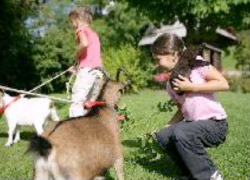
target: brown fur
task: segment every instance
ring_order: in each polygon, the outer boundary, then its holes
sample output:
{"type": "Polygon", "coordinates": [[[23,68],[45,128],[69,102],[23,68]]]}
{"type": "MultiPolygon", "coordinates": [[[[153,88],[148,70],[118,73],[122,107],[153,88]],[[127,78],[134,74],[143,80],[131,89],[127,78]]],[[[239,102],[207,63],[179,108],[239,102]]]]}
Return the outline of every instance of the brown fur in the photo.
{"type": "Polygon", "coordinates": [[[52,124],[41,136],[52,145],[52,149],[50,149],[48,157],[44,157],[40,155],[37,156],[35,175],[35,179],[40,179],[44,178],[44,170],[41,173],[41,162],[38,161],[39,157],[45,159],[45,165],[49,172],[45,172],[45,173],[52,174],[53,179],[93,179],[96,177],[101,176],[112,166],[115,164],[119,180],[123,180],[123,160],[121,144],[119,138],[119,130],[117,118],[118,114],[113,107],[118,103],[120,96],[120,90],[124,87],[120,83],[109,81],[104,88],[104,90],[101,95],[101,99],[105,101],[107,105],[98,109],[94,115],[90,115],[86,117],[71,118],[62,122],[52,124]]]}

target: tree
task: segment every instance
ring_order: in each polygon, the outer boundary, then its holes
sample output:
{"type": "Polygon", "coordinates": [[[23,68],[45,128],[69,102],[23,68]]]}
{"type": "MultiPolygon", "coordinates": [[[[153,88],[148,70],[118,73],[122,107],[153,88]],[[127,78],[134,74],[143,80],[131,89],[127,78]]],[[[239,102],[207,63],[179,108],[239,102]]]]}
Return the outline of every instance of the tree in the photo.
{"type": "Polygon", "coordinates": [[[188,30],[188,37],[193,39],[190,41],[208,40],[215,37],[213,37],[214,32],[217,27],[228,27],[232,26],[237,30],[248,29],[250,24],[250,0],[210,0],[212,1],[204,0],[192,0],[194,1],[180,0],[156,1],[146,0],[142,1],[138,0],[119,0],[128,2],[130,7],[136,8],[138,13],[142,13],[149,18],[152,22],[157,23],[171,24],[177,19],[184,23],[188,30]]]}
{"type": "Polygon", "coordinates": [[[10,0],[1,0],[0,3],[0,59],[0,81],[1,85],[5,85],[17,88],[30,89],[35,83],[38,77],[35,69],[33,61],[30,56],[33,50],[32,37],[27,30],[25,22],[26,18],[34,12],[32,9],[34,9],[35,5],[33,2],[25,0],[16,1],[10,0]]]}
{"type": "MultiPolygon", "coordinates": [[[[74,37],[74,33],[69,23],[68,18],[68,14],[70,10],[74,4],[69,0],[52,0],[40,5],[39,12],[37,15],[32,17],[33,23],[29,28],[33,33],[36,37],[34,41],[35,46],[33,51],[32,58],[36,65],[35,67],[40,77],[39,82],[41,83],[49,79],[55,75],[65,70],[71,66],[74,62],[74,50],[75,46],[74,37]],[[36,34],[36,33],[39,29],[40,33],[36,34]]],[[[47,93],[50,92],[57,92],[65,90],[65,82],[69,79],[69,74],[65,75],[56,80],[48,84],[42,88],[42,91],[47,93]]]]}

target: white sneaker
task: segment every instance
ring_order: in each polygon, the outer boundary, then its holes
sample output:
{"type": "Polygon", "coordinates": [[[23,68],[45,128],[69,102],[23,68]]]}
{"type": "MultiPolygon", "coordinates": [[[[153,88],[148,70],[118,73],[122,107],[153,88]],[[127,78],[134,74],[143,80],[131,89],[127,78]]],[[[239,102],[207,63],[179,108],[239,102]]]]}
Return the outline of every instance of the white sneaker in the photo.
{"type": "Polygon", "coordinates": [[[216,172],[210,177],[210,180],[223,180],[222,176],[221,175],[218,171],[214,171],[216,172]]]}

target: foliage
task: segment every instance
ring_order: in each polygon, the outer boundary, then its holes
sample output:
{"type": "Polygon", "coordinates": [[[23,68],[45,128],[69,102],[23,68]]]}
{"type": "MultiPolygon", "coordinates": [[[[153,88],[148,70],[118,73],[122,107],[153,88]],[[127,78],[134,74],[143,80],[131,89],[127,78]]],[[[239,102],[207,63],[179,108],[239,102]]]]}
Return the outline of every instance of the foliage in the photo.
{"type": "MultiPolygon", "coordinates": [[[[1,16],[0,23],[0,32],[2,35],[0,38],[0,83],[22,89],[30,89],[70,66],[74,61],[74,50],[75,46],[74,41],[73,32],[69,25],[67,15],[71,8],[77,4],[88,4],[94,7],[103,7],[110,2],[107,0],[79,0],[75,1],[67,0],[33,1],[32,0],[12,1],[2,0],[0,3],[1,16]]],[[[149,52],[142,50],[137,47],[138,42],[144,32],[146,26],[150,21],[157,22],[165,22],[169,23],[175,20],[176,16],[187,25],[193,37],[198,37],[192,30],[206,32],[215,28],[218,24],[227,26],[231,25],[240,29],[247,27],[250,21],[248,8],[249,0],[211,1],[195,0],[197,1],[142,1],[121,0],[116,2],[116,6],[111,9],[109,16],[96,16],[93,26],[98,33],[101,40],[104,63],[108,72],[113,76],[119,66],[124,66],[132,77],[133,83],[133,90],[136,91],[148,85],[152,85],[151,78],[152,71],[154,72],[149,52]],[[171,9],[171,11],[164,11],[164,9],[171,9]],[[238,15],[239,8],[241,12],[238,15]]],[[[52,92],[65,90],[64,85],[69,76],[64,76],[45,87],[41,91],[52,92]]]]}
{"type": "Polygon", "coordinates": [[[229,83],[230,89],[230,90],[234,92],[250,93],[250,80],[249,78],[239,77],[231,77],[227,78],[227,79],[229,83]]]}
{"type": "MultiPolygon", "coordinates": [[[[133,156],[134,160],[140,163],[149,163],[164,158],[165,155],[163,151],[159,146],[157,143],[155,135],[155,132],[158,132],[154,130],[153,132],[147,133],[140,137],[138,137],[136,138],[136,142],[138,145],[138,151],[135,152],[133,156]]],[[[176,104],[171,100],[169,100],[165,102],[164,103],[160,102],[157,104],[158,111],[167,113],[173,111],[173,108],[176,104]]]]}
{"type": "MultiPolygon", "coordinates": [[[[113,9],[108,17],[96,16],[93,24],[93,28],[98,34],[101,40],[102,54],[104,62],[105,68],[112,78],[116,73],[117,69],[121,66],[125,68],[132,80],[132,90],[136,91],[146,86],[147,82],[150,78],[147,74],[150,70],[149,65],[152,63],[148,62],[147,63],[149,55],[147,53],[141,52],[135,46],[140,33],[139,30],[143,23],[142,19],[138,22],[139,18],[131,18],[137,13],[132,9],[128,9],[126,4],[117,3],[115,9],[113,9]]],[[[74,59],[75,43],[72,29],[69,25],[67,14],[74,5],[79,4],[95,6],[105,6],[109,1],[83,1],[79,0],[74,4],[66,0],[62,1],[54,0],[40,6],[39,16],[33,18],[35,22],[30,28],[34,31],[42,29],[41,36],[35,40],[35,50],[32,56],[35,62],[37,73],[38,71],[42,82],[46,80],[55,74],[64,70],[75,62],[74,59]]],[[[64,84],[68,77],[66,76],[54,81],[42,89],[43,91],[50,92],[57,92],[65,89],[64,84]]]]}
{"type": "MultiPolygon", "coordinates": [[[[48,33],[42,38],[36,40],[35,54],[34,52],[33,57],[36,64],[36,70],[40,73],[41,81],[43,82],[51,78],[57,74],[65,70],[71,66],[75,62],[73,56],[74,58],[74,48],[75,46],[74,41],[74,37],[72,33],[69,29],[59,29],[55,26],[52,26],[48,31],[48,33]]],[[[69,73],[67,75],[59,78],[46,86],[42,91],[58,91],[65,90],[65,83],[69,78],[69,73]]]]}
{"type": "MultiPolygon", "coordinates": [[[[41,3],[38,15],[31,17],[33,19],[31,24],[29,25],[29,29],[35,37],[34,44],[35,44],[34,51],[31,57],[34,59],[36,71],[39,72],[40,79],[39,80],[39,84],[49,79],[70,67],[75,62],[74,59],[75,44],[73,31],[68,22],[68,12],[72,5],[69,0],[60,1],[58,0],[52,0],[42,5],[41,3]]],[[[59,92],[65,90],[65,83],[69,78],[69,74],[66,74],[66,76],[61,77],[41,89],[44,92],[59,92]]]]}
{"type": "Polygon", "coordinates": [[[127,106],[128,105],[121,105],[123,106],[119,106],[118,112],[119,116],[123,116],[124,118],[120,123],[120,132],[122,132],[126,131],[134,126],[136,126],[135,118],[128,109],[127,106]]]}
{"type": "Polygon", "coordinates": [[[250,5],[250,0],[219,0],[207,1],[201,0],[189,1],[183,0],[177,1],[173,0],[165,1],[155,1],[147,0],[143,1],[137,0],[120,0],[128,2],[130,6],[134,8],[136,7],[138,12],[142,13],[150,19],[154,23],[158,23],[171,24],[177,19],[184,23],[187,28],[188,32],[187,41],[197,42],[205,40],[209,42],[214,40],[215,33],[210,32],[214,32],[217,27],[233,27],[237,29],[237,30],[248,29],[250,25],[250,13],[249,9],[250,5]]]}
{"type": "Polygon", "coordinates": [[[17,1],[1,0],[0,3],[0,40],[0,83],[12,87],[26,89],[30,89],[35,83],[38,78],[38,76],[35,70],[35,65],[30,55],[33,53],[33,47],[32,38],[28,32],[25,26],[25,21],[28,16],[34,13],[35,5],[32,1],[27,0],[21,1],[17,1]]]}
{"type": "Polygon", "coordinates": [[[237,61],[236,67],[237,69],[239,68],[241,69],[243,73],[250,72],[250,51],[249,53],[250,45],[250,30],[246,31],[244,31],[240,33],[240,42],[236,47],[235,58],[237,61]]]}
{"type": "Polygon", "coordinates": [[[157,106],[160,112],[172,112],[173,111],[173,107],[177,104],[175,103],[171,100],[168,101],[164,103],[160,102],[159,102],[157,106]]]}
{"type": "Polygon", "coordinates": [[[113,46],[117,46],[121,45],[122,46],[126,43],[132,44],[135,48],[136,47],[141,37],[143,32],[141,31],[149,21],[147,18],[140,13],[137,12],[135,8],[131,7],[129,7],[127,3],[121,3],[117,2],[115,6],[115,8],[110,14],[109,18],[105,19],[107,22],[109,29],[109,33],[107,37],[108,39],[109,37],[109,45],[113,46]]]}
{"type": "Polygon", "coordinates": [[[137,137],[136,139],[136,143],[138,143],[139,147],[135,154],[133,156],[134,160],[141,163],[147,163],[151,162],[156,161],[163,158],[164,157],[164,153],[162,149],[161,149],[157,143],[155,138],[153,134],[149,133],[147,134],[146,134],[142,137],[137,137]]]}
{"type": "Polygon", "coordinates": [[[146,86],[147,81],[151,78],[147,75],[150,74],[151,69],[150,68],[150,62],[145,63],[145,59],[147,59],[147,57],[138,49],[133,47],[132,45],[127,44],[122,47],[118,48],[110,48],[103,52],[104,65],[105,67],[108,71],[111,77],[114,79],[118,68],[123,67],[123,68],[126,72],[130,78],[133,92],[137,92],[140,89],[146,86]]]}

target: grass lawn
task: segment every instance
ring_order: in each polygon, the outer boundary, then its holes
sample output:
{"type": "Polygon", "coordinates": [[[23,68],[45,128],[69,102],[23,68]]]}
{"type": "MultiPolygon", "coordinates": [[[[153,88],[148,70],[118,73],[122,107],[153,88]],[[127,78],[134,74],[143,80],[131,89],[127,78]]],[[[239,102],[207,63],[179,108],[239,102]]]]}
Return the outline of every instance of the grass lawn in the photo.
{"type": "MultiPolygon", "coordinates": [[[[146,133],[150,132],[156,129],[160,129],[170,119],[174,112],[162,112],[156,107],[159,102],[165,103],[168,98],[165,91],[144,90],[139,94],[125,95],[122,99],[120,105],[126,104],[130,119],[123,124],[121,130],[121,140],[123,145],[125,161],[125,179],[138,180],[144,179],[147,180],[173,179],[180,172],[173,162],[166,156],[156,159],[143,159],[140,157],[146,157],[142,153],[138,139],[143,139],[146,133]]],[[[210,155],[217,165],[219,169],[227,180],[250,180],[250,125],[249,121],[250,109],[250,94],[232,93],[228,91],[223,93],[218,93],[217,97],[221,102],[225,108],[228,114],[229,131],[226,142],[217,148],[207,149],[210,155]]],[[[21,141],[10,148],[5,148],[4,145],[7,139],[7,128],[6,123],[3,118],[0,121],[0,180],[21,179],[31,179],[32,175],[32,158],[27,154],[25,154],[28,142],[35,129],[28,127],[23,127],[21,133],[21,141]]],[[[63,118],[67,116],[67,106],[58,103],[58,109],[59,115],[63,118]]],[[[116,179],[113,168],[107,175],[108,179],[116,179]]]]}

